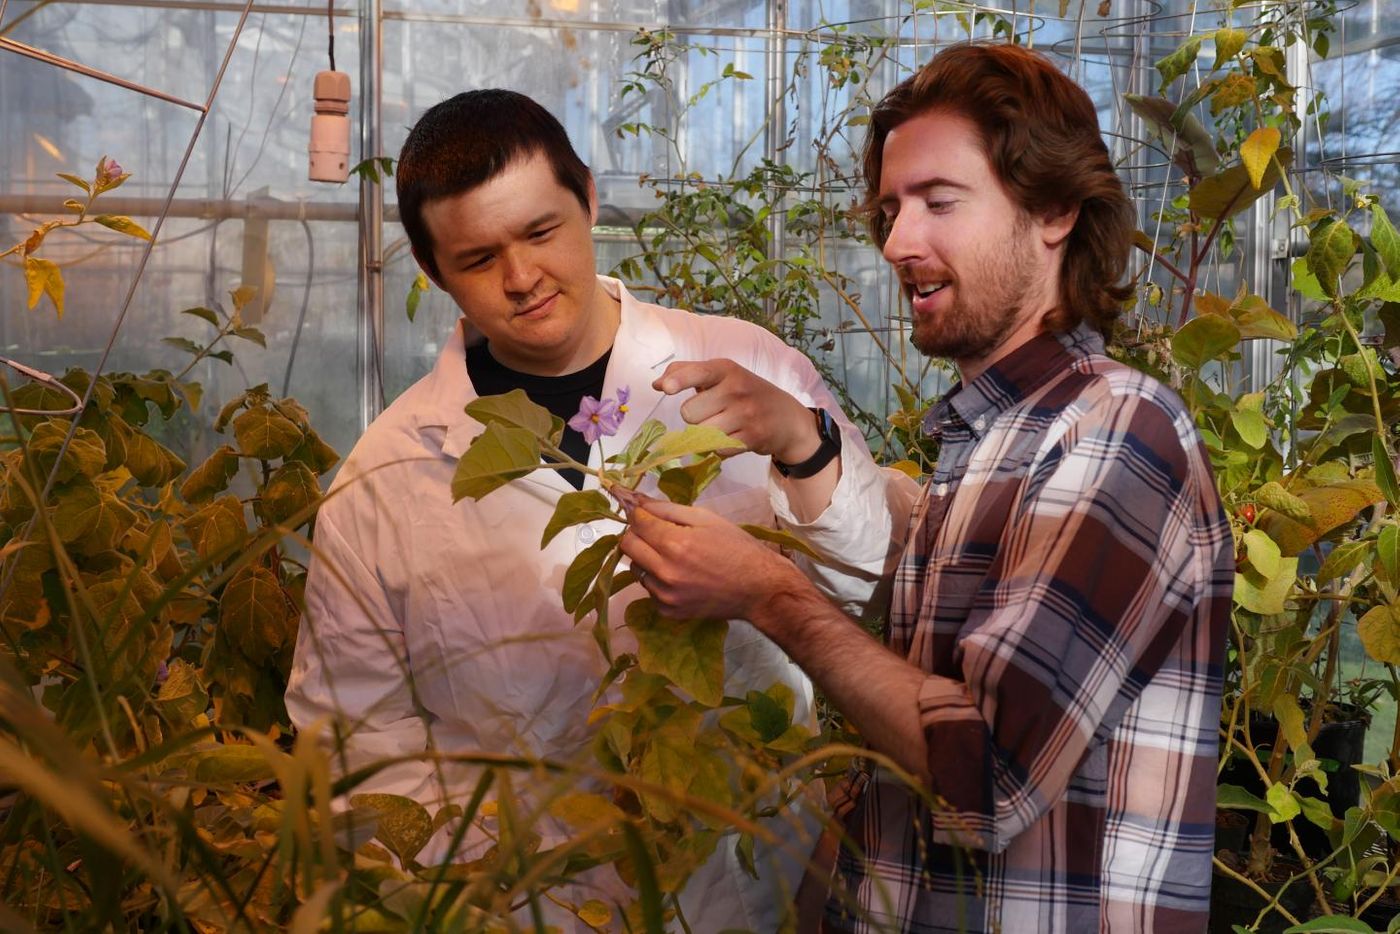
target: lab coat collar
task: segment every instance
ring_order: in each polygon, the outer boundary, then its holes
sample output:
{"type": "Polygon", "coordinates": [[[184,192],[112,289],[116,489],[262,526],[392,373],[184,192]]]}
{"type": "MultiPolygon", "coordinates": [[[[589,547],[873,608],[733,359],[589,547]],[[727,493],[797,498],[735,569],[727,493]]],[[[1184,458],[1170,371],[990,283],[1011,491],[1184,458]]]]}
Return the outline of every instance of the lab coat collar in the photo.
{"type": "MultiPolygon", "coordinates": [[[[658,407],[665,395],[651,386],[675,357],[674,338],[657,311],[638,301],[618,280],[600,275],[598,279],[609,295],[620,301],[621,316],[604,382],[604,396],[615,398],[621,386],[630,390],[627,414],[619,435],[603,439],[603,457],[619,452],[638,428],[658,407]]],[[[455,460],[461,456],[484,427],[465,413],[464,406],[478,397],[465,368],[465,349],[469,340],[474,343],[482,338],[464,317],[459,319],[424,386],[426,396],[417,417],[419,428],[444,428],[442,454],[455,460]]],[[[574,488],[550,470],[536,472],[530,478],[567,492],[574,488]]],[[[593,445],[590,452],[590,467],[602,466],[598,445],[593,445]]],[[[597,487],[595,477],[585,477],[585,488],[597,487]]]]}

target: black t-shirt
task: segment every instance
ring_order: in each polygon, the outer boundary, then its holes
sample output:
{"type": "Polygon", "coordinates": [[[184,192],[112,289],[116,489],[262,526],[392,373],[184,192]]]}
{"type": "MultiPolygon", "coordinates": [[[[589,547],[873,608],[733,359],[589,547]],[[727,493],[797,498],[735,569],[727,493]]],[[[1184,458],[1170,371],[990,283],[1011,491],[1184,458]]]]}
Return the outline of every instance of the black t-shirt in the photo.
{"type": "MultiPolygon", "coordinates": [[[[487,341],[482,341],[466,349],[466,366],[469,376],[479,396],[503,394],[518,388],[524,390],[531,401],[567,421],[577,413],[585,395],[601,399],[611,348],[589,366],[575,372],[553,377],[523,373],[504,366],[490,353],[487,341]]],[[[566,425],[561,445],[564,452],[578,462],[588,463],[589,447],[582,435],[566,425]]],[[[577,469],[567,468],[559,470],[560,475],[577,489],[583,489],[584,474],[577,469]]]]}

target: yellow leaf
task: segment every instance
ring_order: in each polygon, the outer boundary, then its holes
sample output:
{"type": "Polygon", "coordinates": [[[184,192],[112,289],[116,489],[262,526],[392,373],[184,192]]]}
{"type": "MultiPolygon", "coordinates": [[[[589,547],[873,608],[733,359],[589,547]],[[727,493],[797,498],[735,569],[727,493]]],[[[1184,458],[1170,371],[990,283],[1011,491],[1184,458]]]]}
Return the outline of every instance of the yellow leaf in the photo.
{"type": "Polygon", "coordinates": [[[1371,608],[1358,622],[1357,629],[1363,646],[1370,657],[1380,662],[1393,665],[1400,664],[1400,607],[1394,606],[1382,605],[1371,608]]]}
{"type": "Polygon", "coordinates": [[[257,294],[257,289],[249,285],[241,285],[229,293],[236,310],[240,310],[248,304],[257,294]]]}
{"type": "Polygon", "coordinates": [[[64,310],[64,281],[58,265],[51,261],[27,255],[24,260],[26,281],[28,288],[28,308],[33,309],[37,304],[41,295],[47,295],[55,307],[58,317],[61,318],[64,310]]]}
{"type": "Polygon", "coordinates": [[[606,927],[612,919],[612,911],[605,903],[596,899],[590,899],[578,908],[578,917],[591,927],[597,929],[606,927]]]}
{"type": "Polygon", "coordinates": [[[1270,127],[1261,127],[1254,130],[1241,146],[1241,156],[1249,175],[1252,186],[1257,190],[1261,189],[1266,170],[1278,149],[1281,137],[1278,129],[1270,127]]]}
{"type": "Polygon", "coordinates": [[[126,216],[102,214],[92,218],[95,222],[107,228],[139,239],[150,240],[152,236],[141,226],[126,216]]]}

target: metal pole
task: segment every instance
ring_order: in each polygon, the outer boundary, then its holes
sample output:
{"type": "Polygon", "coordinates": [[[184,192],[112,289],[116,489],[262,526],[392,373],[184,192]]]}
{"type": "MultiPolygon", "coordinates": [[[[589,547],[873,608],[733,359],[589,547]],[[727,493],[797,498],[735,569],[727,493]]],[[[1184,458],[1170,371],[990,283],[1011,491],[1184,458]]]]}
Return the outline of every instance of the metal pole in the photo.
{"type": "MultiPolygon", "coordinates": [[[[785,73],[785,54],[786,0],[767,0],[767,33],[765,49],[766,67],[766,111],[765,158],[774,163],[779,161],[781,148],[786,140],[785,73]]],[[[770,240],[767,252],[770,259],[779,259],[785,248],[785,206],[780,204],[769,213],[768,222],[770,240]]],[[[782,334],[783,311],[771,297],[766,302],[765,312],[769,322],[782,334]]]]}
{"type": "MultiPolygon", "coordinates": [[[[359,349],[357,367],[361,391],[360,427],[361,433],[384,408],[383,368],[384,334],[383,295],[383,251],[382,244],[383,206],[381,185],[362,176],[360,186],[360,240],[361,275],[358,308],[359,349]]],[[[381,109],[382,39],[382,0],[362,0],[360,8],[361,59],[360,84],[361,158],[378,157],[382,148],[381,109]]]]}

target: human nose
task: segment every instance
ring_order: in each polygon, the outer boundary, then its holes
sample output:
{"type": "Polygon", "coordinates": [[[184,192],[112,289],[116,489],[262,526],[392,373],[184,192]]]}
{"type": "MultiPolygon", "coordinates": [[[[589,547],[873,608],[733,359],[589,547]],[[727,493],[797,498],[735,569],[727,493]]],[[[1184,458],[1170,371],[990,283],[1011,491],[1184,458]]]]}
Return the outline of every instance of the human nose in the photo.
{"type": "Polygon", "coordinates": [[[538,282],[540,277],[539,267],[530,257],[521,251],[513,250],[508,252],[503,256],[504,268],[504,280],[503,285],[506,292],[513,294],[527,295],[531,293],[538,282]]]}
{"type": "Polygon", "coordinates": [[[887,261],[896,266],[916,261],[922,258],[926,245],[917,234],[916,227],[909,212],[901,212],[890,219],[888,233],[881,252],[887,261]]]}

